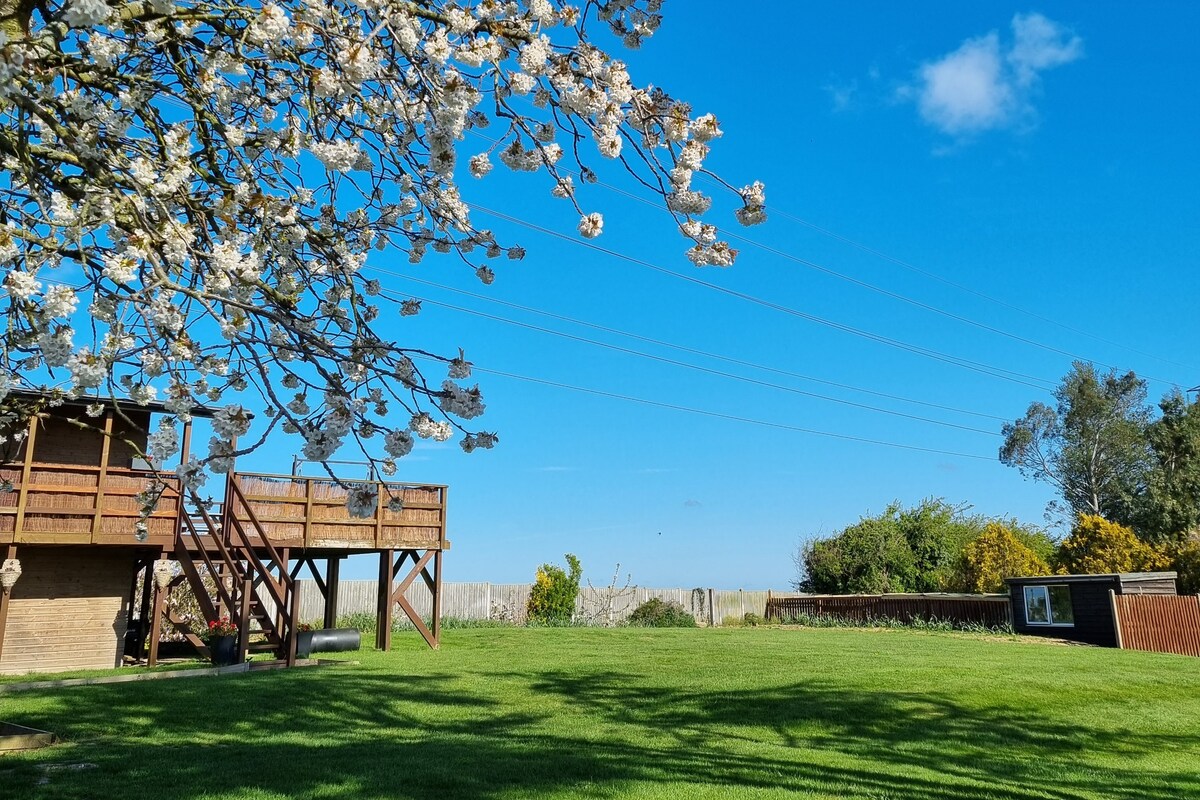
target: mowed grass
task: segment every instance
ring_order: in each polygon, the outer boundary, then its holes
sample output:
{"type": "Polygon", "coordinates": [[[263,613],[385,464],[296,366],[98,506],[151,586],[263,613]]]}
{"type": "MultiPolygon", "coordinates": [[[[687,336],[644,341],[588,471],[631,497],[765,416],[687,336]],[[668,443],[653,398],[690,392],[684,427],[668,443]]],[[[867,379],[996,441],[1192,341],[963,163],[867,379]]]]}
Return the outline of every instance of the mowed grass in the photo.
{"type": "Polygon", "coordinates": [[[446,631],[441,651],[426,650],[415,634],[400,636],[392,653],[359,652],[360,665],[0,694],[0,719],[56,731],[66,742],[44,751],[0,757],[0,796],[7,798],[486,798],[871,798],[875,800],[1134,798],[1145,800],[1200,798],[1200,659],[1056,645],[1020,639],[920,632],[760,628],[695,630],[491,629],[446,631]]]}

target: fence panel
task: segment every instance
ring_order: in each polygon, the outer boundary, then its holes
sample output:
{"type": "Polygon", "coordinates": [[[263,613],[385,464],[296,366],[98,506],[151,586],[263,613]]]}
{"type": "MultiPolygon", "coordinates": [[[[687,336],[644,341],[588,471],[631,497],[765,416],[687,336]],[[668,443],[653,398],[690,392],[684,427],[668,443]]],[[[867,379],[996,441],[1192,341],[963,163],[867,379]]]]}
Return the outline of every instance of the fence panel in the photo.
{"type": "Polygon", "coordinates": [[[792,597],[772,597],[767,604],[766,618],[785,621],[802,617],[824,617],[860,622],[875,620],[897,620],[908,624],[915,620],[930,621],[945,621],[957,624],[978,624],[994,627],[1012,624],[1008,595],[893,594],[885,595],[819,595],[792,597]]]}
{"type": "Polygon", "coordinates": [[[1134,595],[1112,595],[1118,623],[1118,639],[1122,648],[1200,656],[1200,596],[1134,595]]]}
{"type": "MultiPolygon", "coordinates": [[[[765,591],[636,587],[621,588],[582,587],[575,607],[579,619],[596,624],[620,624],[637,606],[654,597],[676,602],[692,613],[698,623],[720,625],[727,618],[742,619],[748,612],[762,617],[784,619],[801,615],[829,616],[858,621],[887,618],[905,621],[934,619],[996,626],[1009,623],[1008,595],[950,595],[796,596],[765,591]]],[[[443,583],[443,617],[475,620],[492,619],[524,623],[531,584],[461,583],[443,583]]],[[[376,612],[376,584],[375,580],[345,580],[339,584],[339,615],[376,612]]],[[[301,620],[318,621],[323,615],[323,600],[313,581],[300,580],[301,620]]],[[[416,581],[405,596],[424,617],[432,611],[430,592],[422,581],[416,581]]]]}

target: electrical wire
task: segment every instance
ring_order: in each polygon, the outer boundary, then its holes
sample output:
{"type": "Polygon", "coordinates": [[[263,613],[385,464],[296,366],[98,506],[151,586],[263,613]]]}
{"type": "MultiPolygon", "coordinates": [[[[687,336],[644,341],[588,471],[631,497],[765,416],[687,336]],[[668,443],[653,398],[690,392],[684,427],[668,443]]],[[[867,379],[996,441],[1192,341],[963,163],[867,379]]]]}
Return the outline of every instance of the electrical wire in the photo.
{"type": "Polygon", "coordinates": [[[450,292],[504,307],[553,319],[663,347],[728,363],[891,400],[1007,423],[1009,418],[888,393],[820,378],[673,343],[567,316],[460,289],[373,265],[367,265],[364,269],[444,291],[450,292]]]}
{"type": "Polygon", "coordinates": [[[690,407],[642,398],[497,370],[478,367],[474,367],[473,371],[485,374],[613,399],[681,412],[772,428],[861,443],[940,455],[986,461],[993,461],[993,457],[969,453],[917,446],[808,428],[690,407]]]}
{"type": "Polygon", "coordinates": [[[808,313],[659,266],[645,260],[603,247],[474,203],[467,203],[472,209],[511,223],[603,254],[767,308],[902,350],[1043,391],[1049,390],[1054,384],[1043,378],[989,365],[894,339],[808,313]]]}
{"type": "MultiPolygon", "coordinates": [[[[779,390],[838,404],[926,423],[992,436],[1001,436],[996,431],[978,428],[846,400],[705,367],[558,331],[426,298],[412,298],[420,301],[451,310],[570,340],[627,354],[728,379],[779,390]]],[[[393,296],[389,298],[399,302],[404,298],[393,296]]],[[[381,295],[388,296],[389,292],[383,291],[381,295]]]]}

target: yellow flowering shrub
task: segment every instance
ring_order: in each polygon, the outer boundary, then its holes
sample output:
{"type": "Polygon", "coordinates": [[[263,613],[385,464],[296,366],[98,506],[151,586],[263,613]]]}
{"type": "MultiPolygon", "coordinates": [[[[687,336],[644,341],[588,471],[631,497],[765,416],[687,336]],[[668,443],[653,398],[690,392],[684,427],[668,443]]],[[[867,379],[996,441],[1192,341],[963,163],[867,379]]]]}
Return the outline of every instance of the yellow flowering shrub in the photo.
{"type": "Polygon", "coordinates": [[[1164,570],[1170,566],[1170,559],[1162,552],[1139,540],[1130,528],[1107,520],[1098,515],[1080,514],[1071,534],[1062,544],[1057,557],[1059,574],[1097,574],[1164,570]]]}
{"type": "Polygon", "coordinates": [[[1004,591],[1003,578],[1047,574],[1051,571],[1049,565],[1029,547],[1018,539],[1007,527],[999,523],[988,523],[980,535],[963,548],[961,574],[965,591],[980,593],[1004,591]]]}
{"type": "Polygon", "coordinates": [[[565,624],[570,622],[574,614],[582,570],[579,559],[571,553],[565,555],[569,568],[569,573],[556,565],[544,564],[538,568],[527,605],[528,621],[546,624],[565,624]]]}

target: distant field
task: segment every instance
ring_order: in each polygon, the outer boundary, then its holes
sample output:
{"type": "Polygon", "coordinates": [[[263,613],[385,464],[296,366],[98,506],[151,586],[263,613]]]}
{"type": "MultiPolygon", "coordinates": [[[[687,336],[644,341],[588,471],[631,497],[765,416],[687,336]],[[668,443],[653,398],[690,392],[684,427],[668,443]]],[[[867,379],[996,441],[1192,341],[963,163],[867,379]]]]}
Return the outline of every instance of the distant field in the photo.
{"type": "Polygon", "coordinates": [[[1200,799],[1200,659],[1056,645],[1009,638],[887,630],[757,629],[449,629],[440,652],[426,650],[414,634],[400,635],[395,652],[352,654],[362,665],[60,689],[0,696],[0,720],[53,730],[67,742],[37,753],[0,757],[0,797],[8,798],[206,798],[856,798],[882,800],[1133,798],[1148,800],[1200,799]]]}

